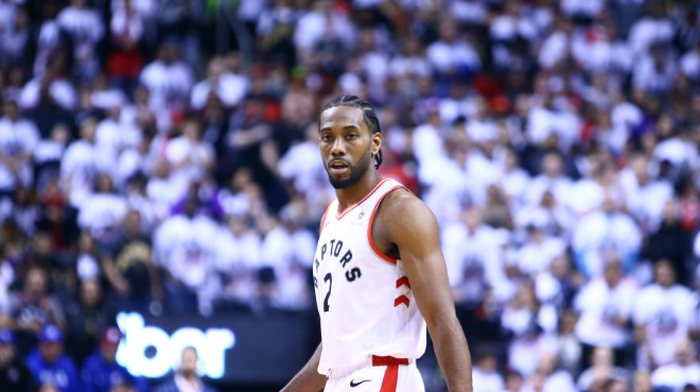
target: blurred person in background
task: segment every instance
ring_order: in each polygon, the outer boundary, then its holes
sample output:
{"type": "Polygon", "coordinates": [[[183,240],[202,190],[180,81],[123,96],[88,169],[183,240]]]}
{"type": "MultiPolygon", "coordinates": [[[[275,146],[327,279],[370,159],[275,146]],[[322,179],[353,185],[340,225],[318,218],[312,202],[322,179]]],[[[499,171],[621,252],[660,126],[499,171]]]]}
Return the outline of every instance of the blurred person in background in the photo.
{"type": "Polygon", "coordinates": [[[61,162],[61,188],[74,207],[79,208],[85,199],[93,193],[98,178],[101,173],[110,173],[114,165],[112,154],[103,154],[96,144],[96,130],[98,123],[97,119],[93,117],[86,117],[80,124],[80,139],[70,144],[63,155],[61,162]]]}
{"type": "Polygon", "coordinates": [[[67,351],[79,365],[92,353],[99,344],[101,331],[109,326],[116,325],[116,314],[109,302],[105,299],[100,281],[96,279],[86,279],[80,282],[78,299],[66,306],[67,326],[67,351]]]}
{"type": "Polygon", "coordinates": [[[312,294],[308,286],[308,274],[311,270],[316,242],[312,233],[303,226],[305,206],[301,203],[287,205],[281,212],[279,220],[263,238],[260,257],[259,276],[263,293],[262,298],[263,304],[286,309],[302,309],[308,306],[312,294]]]}
{"type": "Polygon", "coordinates": [[[16,101],[7,99],[3,104],[3,115],[0,119],[0,194],[13,191],[17,187],[30,187],[33,181],[32,160],[33,151],[40,138],[38,130],[33,121],[22,117],[16,101]]]}
{"type": "Polygon", "coordinates": [[[17,356],[14,333],[10,330],[5,328],[0,328],[0,390],[4,391],[25,392],[32,392],[37,389],[37,385],[34,380],[33,375],[27,367],[17,356]]]}
{"type": "Polygon", "coordinates": [[[574,301],[574,308],[580,314],[576,327],[576,335],[583,345],[582,368],[586,368],[590,364],[589,360],[595,347],[605,346],[615,350],[615,363],[619,366],[628,366],[628,345],[630,341],[630,324],[634,307],[636,294],[638,290],[636,284],[630,279],[624,276],[621,263],[615,255],[609,255],[604,266],[602,277],[594,278],[581,288],[574,301]]]}
{"type": "Polygon", "coordinates": [[[139,79],[140,84],[146,87],[149,92],[149,107],[156,113],[162,112],[170,116],[183,110],[189,101],[190,91],[194,83],[193,73],[190,65],[181,60],[181,52],[180,41],[173,36],[163,41],[158,49],[156,58],[142,69],[139,79]]]}
{"type": "Polygon", "coordinates": [[[161,301],[163,296],[160,278],[160,273],[154,262],[151,240],[144,228],[143,220],[141,214],[135,210],[130,210],[126,215],[119,230],[118,239],[113,247],[102,257],[101,266],[105,276],[114,290],[114,300],[120,310],[136,309],[142,311],[148,308],[152,301],[161,301]]]}
{"type": "Polygon", "coordinates": [[[70,357],[63,353],[63,334],[57,326],[52,324],[48,324],[43,328],[39,334],[39,346],[31,353],[27,356],[26,361],[27,365],[31,371],[37,383],[42,386],[49,384],[55,386],[58,392],[82,392],[83,386],[75,363],[70,357]]]}
{"type": "Polygon", "coordinates": [[[255,301],[259,292],[257,271],[260,263],[261,239],[258,233],[249,226],[249,217],[242,213],[228,215],[226,219],[226,225],[222,227],[217,237],[217,269],[221,277],[224,291],[221,295],[225,302],[250,305],[255,301]]]}
{"type": "Polygon", "coordinates": [[[91,356],[87,358],[82,368],[82,379],[84,383],[84,392],[112,392],[116,386],[132,386],[139,392],[146,392],[148,385],[144,379],[134,377],[122,366],[116,363],[116,354],[122,335],[118,328],[112,326],[101,330],[99,348],[91,356]]]}
{"type": "Polygon", "coordinates": [[[509,336],[508,355],[508,364],[511,368],[528,377],[535,373],[539,362],[542,357],[555,353],[556,345],[552,335],[557,325],[557,313],[553,306],[540,303],[536,296],[532,282],[524,281],[518,287],[517,293],[506,306],[502,314],[501,321],[502,326],[509,336]]]}
{"type": "Polygon", "coordinates": [[[689,330],[695,326],[694,314],[693,310],[696,303],[690,290],[676,283],[676,278],[673,267],[669,261],[663,260],[656,263],[654,282],[643,288],[635,298],[633,317],[638,343],[638,366],[649,369],[653,369],[673,362],[675,351],[680,343],[688,337],[689,330]]]}
{"type": "Polygon", "coordinates": [[[214,285],[210,284],[215,272],[215,243],[218,227],[215,221],[201,213],[200,202],[197,195],[188,195],[184,203],[182,213],[166,219],[154,234],[154,256],[157,266],[162,269],[166,306],[167,311],[193,311],[197,310],[210,312],[214,293],[214,285]]]}
{"type": "Polygon", "coordinates": [[[13,294],[11,298],[9,314],[10,314],[10,327],[18,332],[18,345],[21,353],[26,354],[36,342],[36,334],[40,332],[46,324],[56,324],[61,328],[65,326],[65,315],[63,307],[55,297],[49,291],[49,280],[46,272],[38,267],[32,267],[26,273],[22,290],[13,294]]]}
{"type": "Polygon", "coordinates": [[[474,390],[478,391],[489,392],[503,392],[504,388],[504,384],[502,376],[498,373],[497,368],[498,363],[497,358],[494,353],[485,349],[475,350],[474,361],[474,365],[472,373],[474,390]]]}
{"type": "Polygon", "coordinates": [[[216,390],[201,379],[197,373],[198,361],[198,354],[195,348],[191,347],[187,347],[182,350],[180,364],[172,380],[163,383],[153,389],[153,392],[215,392],[216,390]]]}
{"type": "Polygon", "coordinates": [[[615,366],[616,354],[611,348],[603,346],[599,346],[590,351],[590,357],[589,361],[590,367],[585,368],[578,378],[577,385],[580,391],[593,391],[600,390],[605,382],[611,379],[625,380],[629,378],[629,373],[626,368],[615,366]]]}
{"type": "Polygon", "coordinates": [[[640,257],[655,262],[662,259],[668,260],[672,263],[675,273],[680,283],[688,286],[690,283],[690,274],[686,264],[686,259],[691,252],[691,234],[683,229],[681,225],[681,217],[680,204],[675,198],[666,202],[663,209],[660,223],[657,229],[647,235],[646,241],[641,251],[640,257]]]}
{"type": "Polygon", "coordinates": [[[606,194],[600,209],[588,214],[578,221],[574,229],[573,238],[573,247],[578,268],[589,277],[596,277],[602,273],[605,261],[601,256],[611,251],[618,252],[624,271],[630,271],[636,263],[640,249],[642,238],[642,234],[632,218],[625,211],[612,194],[606,194]]]}
{"type": "Polygon", "coordinates": [[[543,384],[542,388],[542,392],[578,392],[571,374],[564,370],[560,369],[555,356],[551,354],[543,354],[538,361],[536,372],[532,377],[540,379],[543,384]]]}
{"type": "Polygon", "coordinates": [[[672,363],[660,367],[652,373],[651,380],[654,387],[672,387],[674,392],[684,390],[685,386],[689,384],[695,386],[696,388],[700,386],[700,362],[699,362],[696,348],[690,340],[684,339],[679,342],[676,348],[675,359],[672,363]]]}

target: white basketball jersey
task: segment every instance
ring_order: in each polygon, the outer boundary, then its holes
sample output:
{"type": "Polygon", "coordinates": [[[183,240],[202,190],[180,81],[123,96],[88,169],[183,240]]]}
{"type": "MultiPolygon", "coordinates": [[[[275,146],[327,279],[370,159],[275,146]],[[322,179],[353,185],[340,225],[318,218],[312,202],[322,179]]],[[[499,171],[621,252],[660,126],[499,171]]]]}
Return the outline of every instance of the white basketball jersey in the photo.
{"type": "Polygon", "coordinates": [[[337,199],[330,204],[323,219],[313,267],[313,273],[317,306],[320,316],[323,348],[318,369],[319,373],[329,376],[333,373],[369,362],[372,355],[416,359],[424,353],[426,342],[426,324],[418,309],[401,261],[393,259],[381,253],[375,246],[371,237],[372,223],[378,205],[387,194],[404,186],[392,179],[383,179],[360,201],[340,213],[337,199]]]}

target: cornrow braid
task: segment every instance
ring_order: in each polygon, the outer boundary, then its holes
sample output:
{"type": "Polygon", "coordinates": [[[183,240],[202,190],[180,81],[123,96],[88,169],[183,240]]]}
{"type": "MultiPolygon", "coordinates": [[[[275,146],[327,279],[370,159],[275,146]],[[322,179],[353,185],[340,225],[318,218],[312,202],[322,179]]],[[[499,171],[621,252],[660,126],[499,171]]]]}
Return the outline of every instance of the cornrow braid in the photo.
{"type": "MultiPolygon", "coordinates": [[[[379,121],[373,106],[367,101],[353,95],[343,95],[335,98],[323,107],[321,111],[340,106],[356,107],[362,110],[364,120],[369,129],[372,133],[381,132],[381,129],[379,121]]],[[[382,152],[381,148],[375,157],[375,168],[379,168],[383,160],[382,152]]]]}

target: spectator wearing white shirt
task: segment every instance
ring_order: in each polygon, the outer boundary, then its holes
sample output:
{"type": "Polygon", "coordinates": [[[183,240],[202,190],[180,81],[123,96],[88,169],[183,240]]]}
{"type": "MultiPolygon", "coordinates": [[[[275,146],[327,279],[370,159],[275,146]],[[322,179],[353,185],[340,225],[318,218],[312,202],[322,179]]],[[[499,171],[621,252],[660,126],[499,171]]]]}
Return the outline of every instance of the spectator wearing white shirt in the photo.
{"type": "Polygon", "coordinates": [[[123,221],[128,211],[128,207],[124,196],[116,192],[114,188],[111,176],[107,174],[101,174],[96,178],[95,192],[82,201],[78,217],[78,223],[81,229],[88,230],[98,243],[112,245],[117,241],[119,233],[119,228],[123,221]]]}
{"type": "Polygon", "coordinates": [[[428,59],[439,76],[443,78],[462,77],[476,73],[481,69],[481,61],[477,53],[471,43],[464,38],[459,36],[459,32],[457,26],[453,20],[445,20],[439,26],[439,39],[428,46],[426,54],[428,59]]]}
{"type": "Polygon", "coordinates": [[[654,46],[649,55],[645,55],[638,59],[633,68],[632,75],[632,83],[635,88],[645,92],[654,94],[665,93],[671,88],[677,73],[677,67],[676,62],[672,59],[668,49],[654,46]]]}
{"type": "Polygon", "coordinates": [[[605,252],[612,251],[617,252],[620,256],[624,270],[628,271],[635,265],[640,249],[642,238],[642,234],[634,220],[621,209],[610,194],[606,194],[600,210],[589,214],[582,218],[574,228],[573,239],[573,247],[578,268],[589,277],[596,277],[603,271],[604,261],[602,256],[605,252]]]}
{"type": "Polygon", "coordinates": [[[193,119],[185,119],[181,125],[181,135],[172,139],[167,145],[165,151],[165,156],[169,165],[170,173],[177,181],[181,181],[186,184],[202,180],[209,171],[213,168],[215,156],[213,148],[210,143],[202,139],[200,123],[193,119]]]}
{"type": "Polygon", "coordinates": [[[166,296],[166,308],[171,311],[193,311],[198,309],[201,314],[210,314],[213,310],[213,302],[217,295],[219,287],[215,282],[216,252],[216,241],[219,228],[215,221],[205,215],[198,213],[199,201],[195,195],[189,195],[184,202],[183,213],[167,218],[154,234],[154,257],[157,265],[166,272],[164,285],[166,296]]]}
{"type": "Polygon", "coordinates": [[[528,236],[526,243],[519,249],[517,257],[520,269],[523,273],[533,276],[538,273],[549,269],[552,262],[555,258],[564,254],[566,250],[566,244],[562,239],[546,235],[544,231],[546,221],[534,220],[527,224],[526,229],[528,236]]]}
{"type": "Polygon", "coordinates": [[[351,22],[347,15],[338,9],[334,9],[333,1],[328,0],[321,0],[314,3],[314,9],[301,16],[297,22],[293,40],[295,46],[301,62],[304,63],[309,60],[310,55],[321,41],[327,38],[338,40],[345,49],[351,48],[354,46],[356,35],[356,28],[351,22]]]}
{"type": "Polygon", "coordinates": [[[399,79],[403,79],[410,80],[414,78],[430,76],[432,71],[430,63],[424,54],[424,50],[419,39],[414,36],[410,36],[400,43],[400,52],[393,57],[390,62],[388,71],[390,76],[399,79]]]}
{"type": "Polygon", "coordinates": [[[508,70],[513,66],[513,62],[517,59],[518,46],[527,46],[535,39],[539,32],[537,24],[523,12],[523,7],[518,1],[507,1],[505,4],[505,12],[497,14],[489,23],[489,35],[494,44],[492,50],[492,55],[494,63],[501,69],[508,70]]]}
{"type": "Polygon", "coordinates": [[[642,289],[635,299],[634,320],[639,346],[638,366],[652,369],[671,363],[674,358],[674,353],[680,342],[687,338],[690,330],[695,327],[694,309],[696,301],[690,291],[686,288],[677,284],[675,274],[672,265],[667,261],[663,260],[656,263],[654,283],[642,289]]]}
{"type": "Polygon", "coordinates": [[[226,69],[226,64],[224,58],[215,57],[210,62],[208,68],[208,77],[195,85],[192,91],[190,102],[190,106],[196,110],[200,110],[204,108],[210,94],[216,95],[225,108],[229,109],[237,106],[241,103],[247,92],[249,83],[246,77],[233,73],[226,69]]]}
{"type": "Polygon", "coordinates": [[[667,16],[663,14],[663,3],[651,1],[646,3],[647,11],[647,15],[643,18],[637,20],[632,26],[629,32],[629,41],[632,47],[635,59],[647,53],[650,47],[655,44],[662,45],[670,43],[673,38],[675,30],[673,23],[667,16]]]}
{"type": "Polygon", "coordinates": [[[505,156],[504,171],[499,183],[509,201],[511,211],[517,212],[521,206],[525,203],[524,194],[531,180],[529,175],[520,165],[519,158],[516,152],[512,149],[508,149],[505,156]]]}
{"type": "Polygon", "coordinates": [[[111,155],[111,160],[117,161],[124,149],[136,147],[140,145],[142,136],[141,130],[130,124],[119,122],[121,107],[119,104],[108,108],[106,112],[107,115],[104,120],[100,121],[96,129],[96,145],[103,153],[111,155]]]}
{"type": "Polygon", "coordinates": [[[588,361],[594,347],[605,346],[615,350],[615,361],[620,366],[627,365],[628,356],[626,350],[630,337],[628,326],[630,322],[634,306],[634,299],[637,292],[636,284],[629,279],[624,277],[620,262],[614,256],[606,261],[603,271],[603,276],[594,278],[585,285],[579,292],[574,301],[574,308],[580,315],[576,326],[576,336],[584,345],[583,361],[588,361]]]}
{"type": "Polygon", "coordinates": [[[236,214],[226,217],[226,224],[220,230],[216,240],[217,254],[216,267],[223,281],[223,291],[220,296],[226,302],[230,301],[242,304],[251,305],[259,292],[257,274],[260,262],[261,244],[261,237],[247,225],[248,216],[241,214],[236,214]]]}
{"type": "Polygon", "coordinates": [[[301,205],[292,203],[282,209],[279,220],[265,236],[262,244],[260,268],[262,289],[270,305],[284,309],[302,309],[307,306],[311,295],[309,290],[307,277],[312,265],[316,241],[314,235],[309,231],[301,226],[303,222],[303,213],[301,205]]]}
{"type": "Polygon", "coordinates": [[[652,374],[652,384],[656,387],[669,387],[673,388],[673,392],[682,392],[687,384],[694,385],[696,388],[700,386],[700,364],[698,361],[697,352],[691,341],[687,339],[683,339],[677,344],[675,355],[675,361],[667,365],[659,367],[652,374]]]}
{"type": "Polygon", "coordinates": [[[662,180],[655,180],[652,174],[652,165],[647,157],[643,155],[634,155],[629,161],[628,166],[621,171],[619,176],[621,185],[624,190],[626,199],[625,204],[630,213],[638,223],[638,227],[644,232],[648,232],[654,229],[661,219],[663,209],[667,201],[672,198],[674,191],[670,183],[662,180]]]}
{"type": "Polygon", "coordinates": [[[503,311],[501,319],[502,327],[513,335],[509,340],[508,355],[508,366],[526,376],[532,375],[537,369],[540,358],[556,353],[556,342],[552,335],[556,331],[557,321],[557,313],[553,306],[540,303],[535,294],[534,285],[529,282],[522,282],[516,295],[503,311]]]}
{"type": "Polygon", "coordinates": [[[40,138],[38,130],[32,121],[21,117],[16,101],[7,100],[3,105],[3,116],[0,120],[0,192],[9,192],[20,186],[29,187],[33,184],[32,155],[40,138]]]}
{"type": "Polygon", "coordinates": [[[556,358],[552,353],[544,353],[539,359],[537,365],[537,370],[531,379],[533,389],[536,391],[547,392],[578,392],[573,380],[572,375],[568,372],[559,368],[556,358]],[[541,382],[541,386],[537,385],[541,382]]]}
{"type": "Polygon", "coordinates": [[[497,371],[497,359],[495,354],[484,349],[476,350],[474,357],[474,366],[472,372],[472,381],[474,390],[482,392],[503,392],[504,386],[503,378],[497,371]]]}
{"type": "Polygon", "coordinates": [[[306,129],[306,137],[305,141],[294,145],[282,156],[277,167],[278,167],[280,174],[285,180],[290,181],[296,192],[305,196],[307,202],[311,209],[315,211],[314,215],[318,216],[322,215],[328,202],[334,198],[332,189],[328,186],[327,175],[322,160],[318,154],[318,129],[316,124],[312,123],[306,129]]]}
{"type": "Polygon", "coordinates": [[[95,137],[97,122],[94,118],[86,118],[80,126],[81,139],[70,144],[63,156],[61,163],[61,177],[62,185],[72,205],[77,206],[81,205],[83,200],[92,193],[96,179],[100,173],[110,173],[113,168],[114,163],[110,154],[103,154],[96,145],[95,137]]]}
{"type": "Polygon", "coordinates": [[[56,66],[51,65],[46,67],[41,74],[35,77],[25,84],[18,96],[18,103],[20,108],[24,110],[36,108],[40,105],[44,96],[50,96],[54,102],[66,110],[72,111],[76,108],[77,100],[77,94],[74,87],[70,81],[60,76],[60,72],[56,71],[56,66]]]}
{"type": "Polygon", "coordinates": [[[552,69],[563,63],[566,60],[571,57],[571,47],[573,28],[572,24],[567,18],[559,18],[556,23],[556,27],[544,41],[540,50],[538,58],[539,65],[545,69],[552,69]]]}
{"type": "Polygon", "coordinates": [[[605,346],[599,346],[590,352],[590,360],[591,366],[585,369],[580,375],[577,381],[577,386],[580,391],[599,391],[609,379],[625,380],[629,378],[629,373],[627,369],[623,367],[615,366],[616,357],[613,350],[605,346]]]}
{"type": "Polygon", "coordinates": [[[57,16],[57,21],[60,27],[67,32],[72,38],[74,49],[74,57],[76,61],[74,71],[79,79],[89,80],[98,74],[99,60],[96,54],[96,48],[98,44],[103,38],[105,34],[105,25],[98,11],[87,6],[88,0],[72,0],[71,5],[63,9],[57,16]]]}
{"type": "Polygon", "coordinates": [[[542,160],[541,166],[542,172],[531,181],[525,192],[525,199],[528,204],[539,204],[545,192],[550,191],[554,197],[556,202],[561,202],[569,200],[572,188],[571,180],[562,172],[563,162],[561,156],[557,153],[553,152],[546,154],[542,160]]]}
{"type": "Polygon", "coordinates": [[[33,152],[33,159],[36,166],[36,183],[38,189],[43,189],[45,184],[49,181],[49,179],[55,177],[60,169],[60,162],[68,143],[70,136],[70,130],[65,124],[59,123],[51,128],[50,138],[40,140],[37,144],[33,152]]]}
{"type": "Polygon", "coordinates": [[[493,228],[483,224],[481,210],[476,207],[471,207],[462,214],[462,221],[445,227],[442,234],[442,240],[448,274],[455,302],[460,305],[464,304],[475,305],[484,300],[487,287],[493,287],[500,279],[502,273],[501,268],[499,241],[499,236],[493,228]]]}
{"type": "Polygon", "coordinates": [[[158,55],[156,59],[144,67],[140,75],[140,83],[149,90],[149,106],[155,113],[165,110],[168,115],[175,111],[181,110],[189,103],[190,91],[194,82],[191,67],[180,59],[180,53],[176,43],[171,40],[167,40],[158,48],[158,55]]]}
{"type": "Polygon", "coordinates": [[[560,110],[555,105],[555,96],[551,93],[545,93],[542,103],[537,105],[530,110],[527,115],[527,122],[526,131],[527,137],[533,144],[540,145],[551,143],[549,139],[554,137],[560,149],[566,150],[579,139],[580,119],[577,115],[571,112],[560,110]]]}

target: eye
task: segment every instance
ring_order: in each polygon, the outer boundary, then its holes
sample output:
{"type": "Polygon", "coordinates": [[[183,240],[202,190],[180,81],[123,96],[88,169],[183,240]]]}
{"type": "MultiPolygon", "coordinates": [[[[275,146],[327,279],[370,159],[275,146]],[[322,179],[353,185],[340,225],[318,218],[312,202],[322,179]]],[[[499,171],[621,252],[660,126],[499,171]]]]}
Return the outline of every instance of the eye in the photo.
{"type": "Polygon", "coordinates": [[[358,137],[357,133],[353,133],[355,132],[348,134],[347,138],[350,140],[354,140],[358,138],[358,137]]]}
{"type": "Polygon", "coordinates": [[[326,142],[330,141],[332,139],[330,135],[326,133],[327,134],[323,134],[320,136],[320,140],[326,142]]]}

